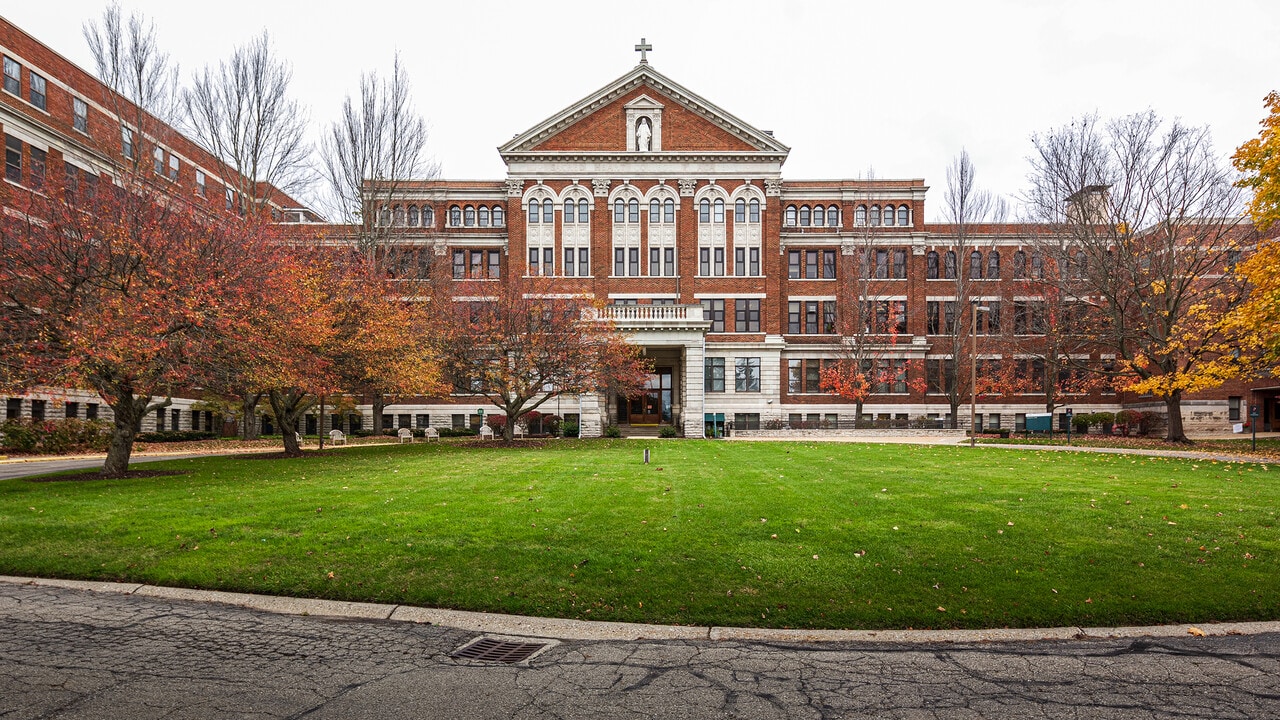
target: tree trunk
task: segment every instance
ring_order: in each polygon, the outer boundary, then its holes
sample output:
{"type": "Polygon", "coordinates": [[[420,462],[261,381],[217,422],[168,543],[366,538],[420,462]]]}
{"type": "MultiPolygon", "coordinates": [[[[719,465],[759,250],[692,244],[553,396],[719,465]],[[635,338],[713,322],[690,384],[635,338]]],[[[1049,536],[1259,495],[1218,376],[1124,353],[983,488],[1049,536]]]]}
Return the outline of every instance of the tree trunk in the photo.
{"type": "MultiPolygon", "coordinates": [[[[114,392],[99,394],[116,398],[115,402],[109,403],[113,411],[114,417],[107,456],[102,471],[104,475],[115,476],[122,476],[127,472],[134,442],[137,434],[140,430],[142,421],[147,411],[154,408],[150,406],[150,397],[134,397],[131,385],[120,388],[113,388],[114,392]]],[[[166,407],[171,403],[168,399],[154,407],[166,407]]]]}
{"type": "Polygon", "coordinates": [[[383,412],[387,405],[385,396],[380,393],[373,395],[372,404],[372,430],[374,435],[381,435],[384,429],[382,421],[383,417],[383,412]]]}
{"type": "Polygon", "coordinates": [[[286,455],[295,457],[301,455],[302,451],[296,435],[300,419],[312,403],[304,391],[295,388],[286,390],[271,390],[268,395],[272,408],[280,427],[286,455]]]}
{"type": "Polygon", "coordinates": [[[949,429],[957,429],[959,426],[958,422],[960,403],[959,398],[952,398],[949,405],[950,409],[950,414],[949,429]]]}
{"type": "Polygon", "coordinates": [[[855,415],[853,428],[858,430],[861,417],[863,413],[864,403],[860,400],[855,403],[855,415]]]}
{"type": "Polygon", "coordinates": [[[241,413],[242,417],[241,428],[241,438],[245,440],[254,440],[260,438],[260,427],[257,416],[256,409],[263,393],[254,393],[246,392],[241,395],[241,413]]]}
{"type": "Polygon", "coordinates": [[[1166,407],[1168,418],[1168,424],[1166,436],[1166,441],[1184,443],[1189,442],[1184,432],[1183,422],[1181,414],[1181,391],[1175,391],[1165,398],[1166,407]]]}

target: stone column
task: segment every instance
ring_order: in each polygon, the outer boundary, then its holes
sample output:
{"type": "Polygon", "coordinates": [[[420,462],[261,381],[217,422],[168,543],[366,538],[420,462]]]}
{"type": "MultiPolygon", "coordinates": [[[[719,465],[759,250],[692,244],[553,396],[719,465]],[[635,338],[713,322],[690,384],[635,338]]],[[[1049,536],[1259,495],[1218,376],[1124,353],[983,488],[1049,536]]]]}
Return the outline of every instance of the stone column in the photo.
{"type": "Polygon", "coordinates": [[[682,363],[683,371],[681,375],[683,403],[683,432],[686,438],[704,438],[705,427],[704,422],[705,403],[704,392],[704,348],[701,342],[684,344],[682,363]]]}

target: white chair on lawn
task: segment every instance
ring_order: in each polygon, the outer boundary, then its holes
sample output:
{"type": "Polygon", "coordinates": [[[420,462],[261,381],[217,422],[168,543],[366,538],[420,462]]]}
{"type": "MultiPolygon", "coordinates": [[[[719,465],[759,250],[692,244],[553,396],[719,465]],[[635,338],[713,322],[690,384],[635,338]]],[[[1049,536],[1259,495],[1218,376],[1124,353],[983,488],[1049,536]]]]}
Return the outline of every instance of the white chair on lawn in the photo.
{"type": "Polygon", "coordinates": [[[439,441],[440,439],[439,431],[434,427],[427,427],[424,431],[424,436],[426,441],[428,442],[434,439],[435,440],[439,441]]]}
{"type": "Polygon", "coordinates": [[[297,443],[300,446],[304,444],[304,439],[302,433],[298,432],[295,432],[295,435],[297,443]]]}
{"type": "Polygon", "coordinates": [[[346,439],[345,435],[340,429],[334,429],[329,432],[331,443],[332,445],[346,444],[346,439]]]}
{"type": "Polygon", "coordinates": [[[411,443],[413,439],[413,435],[411,429],[403,427],[398,430],[397,435],[400,443],[409,442],[411,443]]]}
{"type": "Polygon", "coordinates": [[[487,425],[482,425],[479,431],[479,437],[483,440],[494,440],[494,431],[487,425]]]}

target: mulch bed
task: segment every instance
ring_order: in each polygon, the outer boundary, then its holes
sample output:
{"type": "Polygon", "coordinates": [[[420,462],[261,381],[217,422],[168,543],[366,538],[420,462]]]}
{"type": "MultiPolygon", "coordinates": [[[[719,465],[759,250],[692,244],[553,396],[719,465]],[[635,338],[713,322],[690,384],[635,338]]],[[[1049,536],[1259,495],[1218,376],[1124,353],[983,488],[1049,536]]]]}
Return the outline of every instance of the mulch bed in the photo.
{"type": "Polygon", "coordinates": [[[241,460],[266,460],[299,459],[313,457],[326,457],[335,454],[332,450],[303,450],[299,455],[290,455],[284,452],[262,453],[247,453],[229,456],[230,459],[241,460]]]}
{"type": "Polygon", "coordinates": [[[121,474],[107,474],[102,472],[61,474],[51,476],[22,478],[28,482],[42,483],[47,482],[72,482],[111,479],[128,479],[190,475],[187,471],[161,470],[132,470],[121,474]]]}

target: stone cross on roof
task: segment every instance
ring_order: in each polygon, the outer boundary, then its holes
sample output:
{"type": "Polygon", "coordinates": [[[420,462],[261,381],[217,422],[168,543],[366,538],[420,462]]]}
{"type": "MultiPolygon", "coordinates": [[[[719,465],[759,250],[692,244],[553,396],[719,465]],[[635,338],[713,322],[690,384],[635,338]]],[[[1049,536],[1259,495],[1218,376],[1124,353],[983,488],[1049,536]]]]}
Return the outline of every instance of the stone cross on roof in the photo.
{"type": "Polygon", "coordinates": [[[645,38],[642,37],[640,44],[636,44],[634,50],[641,53],[641,57],[640,64],[647,64],[647,59],[646,54],[653,49],[652,45],[647,43],[645,38]]]}

